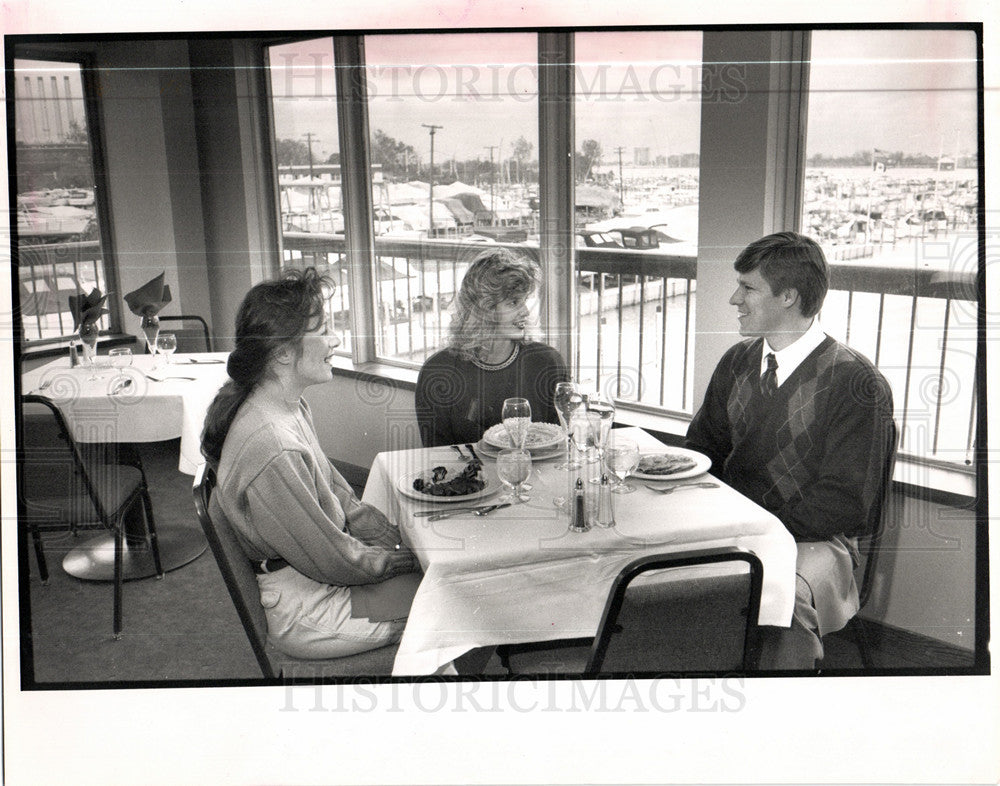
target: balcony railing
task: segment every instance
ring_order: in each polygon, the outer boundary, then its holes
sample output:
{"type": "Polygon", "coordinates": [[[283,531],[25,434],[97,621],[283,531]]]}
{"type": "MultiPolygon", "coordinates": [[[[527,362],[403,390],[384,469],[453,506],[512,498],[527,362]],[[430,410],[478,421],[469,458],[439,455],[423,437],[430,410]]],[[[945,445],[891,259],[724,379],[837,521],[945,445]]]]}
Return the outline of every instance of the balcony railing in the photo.
{"type": "MultiPolygon", "coordinates": [[[[21,244],[18,251],[20,315],[22,320],[23,334],[26,341],[56,340],[73,334],[74,321],[69,308],[68,296],[89,292],[96,286],[104,293],[108,293],[103,257],[99,241],[83,241],[33,245],[21,244]]],[[[102,330],[108,330],[110,326],[107,315],[99,323],[102,330]]]]}
{"type": "MultiPolygon", "coordinates": [[[[896,417],[902,430],[901,453],[959,464],[971,463],[976,416],[975,361],[976,278],[974,273],[881,265],[864,254],[831,263],[832,285],[821,318],[826,331],[869,357],[883,371],[893,388],[896,417]]],[[[696,258],[649,252],[585,247],[577,250],[576,354],[572,361],[577,378],[610,387],[620,401],[685,414],[693,412],[694,313],[696,304],[696,258]]],[[[377,238],[375,251],[379,262],[374,313],[379,360],[415,366],[447,342],[448,309],[468,265],[485,246],[477,243],[377,238]]],[[[349,299],[344,239],[338,235],[285,235],[285,255],[288,262],[325,265],[345,287],[338,292],[335,316],[346,310],[349,299]]],[[[519,244],[508,247],[537,258],[537,247],[519,244]]],[[[349,319],[339,319],[345,344],[349,345],[349,319]]]]}

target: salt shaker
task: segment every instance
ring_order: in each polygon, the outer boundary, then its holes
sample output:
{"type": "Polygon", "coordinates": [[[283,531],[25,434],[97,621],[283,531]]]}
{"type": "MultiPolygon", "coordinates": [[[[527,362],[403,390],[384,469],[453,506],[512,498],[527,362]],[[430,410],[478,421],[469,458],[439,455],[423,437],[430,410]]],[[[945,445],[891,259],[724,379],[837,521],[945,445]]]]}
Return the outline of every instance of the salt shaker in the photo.
{"type": "Polygon", "coordinates": [[[602,474],[598,494],[597,517],[596,522],[597,526],[607,528],[614,527],[616,524],[614,517],[612,498],[608,477],[606,474],[602,474]]]}

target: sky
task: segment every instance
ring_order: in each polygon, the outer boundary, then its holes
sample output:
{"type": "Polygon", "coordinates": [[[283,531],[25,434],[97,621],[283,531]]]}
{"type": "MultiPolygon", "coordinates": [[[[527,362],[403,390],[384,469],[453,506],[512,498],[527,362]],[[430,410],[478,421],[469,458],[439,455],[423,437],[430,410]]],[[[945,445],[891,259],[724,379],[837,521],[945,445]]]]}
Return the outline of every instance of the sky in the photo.
{"type": "MultiPolygon", "coordinates": [[[[824,30],[813,35],[807,154],[844,155],[873,148],[934,155],[976,151],[976,53],[973,33],[961,31],[891,30],[824,30]]],[[[523,135],[537,149],[537,43],[531,33],[376,35],[366,37],[366,83],[371,100],[369,125],[411,145],[425,161],[431,150],[427,125],[442,126],[435,131],[435,160],[489,158],[491,146],[509,156],[514,140],[523,135]]],[[[623,146],[627,163],[636,148],[650,148],[651,156],[698,152],[702,76],[700,31],[607,31],[576,35],[577,144],[590,137],[603,145],[605,166],[615,159],[613,149],[623,146]]],[[[311,131],[323,157],[336,150],[332,50],[328,38],[283,47],[272,59],[278,135],[299,138],[311,131]]]]}

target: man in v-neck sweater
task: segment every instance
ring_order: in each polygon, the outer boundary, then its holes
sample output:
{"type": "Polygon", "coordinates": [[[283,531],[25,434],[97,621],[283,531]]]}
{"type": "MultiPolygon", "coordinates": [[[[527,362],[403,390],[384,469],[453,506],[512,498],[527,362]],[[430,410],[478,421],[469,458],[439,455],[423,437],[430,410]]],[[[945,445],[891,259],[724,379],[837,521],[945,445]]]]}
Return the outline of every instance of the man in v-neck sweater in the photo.
{"type": "Polygon", "coordinates": [[[829,285],[829,270],[820,246],[806,236],[785,232],[764,237],[744,249],[736,260],[737,288],[729,302],[737,308],[741,335],[748,337],[727,351],[715,369],[701,407],[689,426],[686,445],[711,457],[714,474],[777,516],[796,539],[798,545],[796,602],[791,629],[766,629],[761,657],[761,668],[812,669],[824,653],[820,637],[843,627],[858,610],[858,594],[853,572],[859,558],[855,538],[872,530],[884,490],[884,468],[894,445],[892,392],[883,376],[865,357],[826,335],[816,319],[829,285]]]}

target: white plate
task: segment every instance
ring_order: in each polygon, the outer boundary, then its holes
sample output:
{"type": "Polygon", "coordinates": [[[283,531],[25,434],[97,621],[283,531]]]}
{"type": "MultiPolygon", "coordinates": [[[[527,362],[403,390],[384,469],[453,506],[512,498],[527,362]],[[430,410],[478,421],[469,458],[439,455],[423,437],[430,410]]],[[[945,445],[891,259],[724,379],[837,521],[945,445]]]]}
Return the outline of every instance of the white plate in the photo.
{"type": "MultiPolygon", "coordinates": [[[[542,449],[534,448],[529,450],[533,460],[540,461],[562,456],[565,452],[565,444],[560,444],[553,447],[549,447],[542,449]]],[[[475,446],[478,453],[488,458],[496,458],[499,454],[501,450],[487,443],[481,439],[475,446]]]]}
{"type": "Polygon", "coordinates": [[[433,467],[442,466],[446,467],[449,473],[446,479],[463,470],[467,463],[462,462],[439,462],[420,471],[408,473],[399,478],[397,482],[397,489],[405,496],[412,499],[430,503],[451,503],[470,502],[483,499],[497,493],[502,485],[497,477],[484,466],[480,471],[480,478],[485,481],[485,486],[480,491],[470,494],[451,496],[436,496],[420,492],[413,488],[413,481],[420,477],[429,478],[432,474],[433,467]]]}
{"type": "MultiPolygon", "coordinates": [[[[536,422],[532,422],[530,428],[526,445],[532,451],[540,451],[561,445],[567,439],[561,427],[555,424],[536,422]]],[[[484,434],[481,441],[497,450],[511,448],[510,439],[502,423],[490,427],[484,434]]]]}
{"type": "Polygon", "coordinates": [[[711,468],[711,461],[708,456],[689,449],[673,447],[665,447],[660,450],[642,450],[641,455],[659,455],[670,454],[686,456],[696,460],[696,465],[689,469],[669,474],[647,474],[637,470],[630,473],[630,477],[647,480],[668,482],[676,480],[694,477],[705,473],[711,468]]]}

